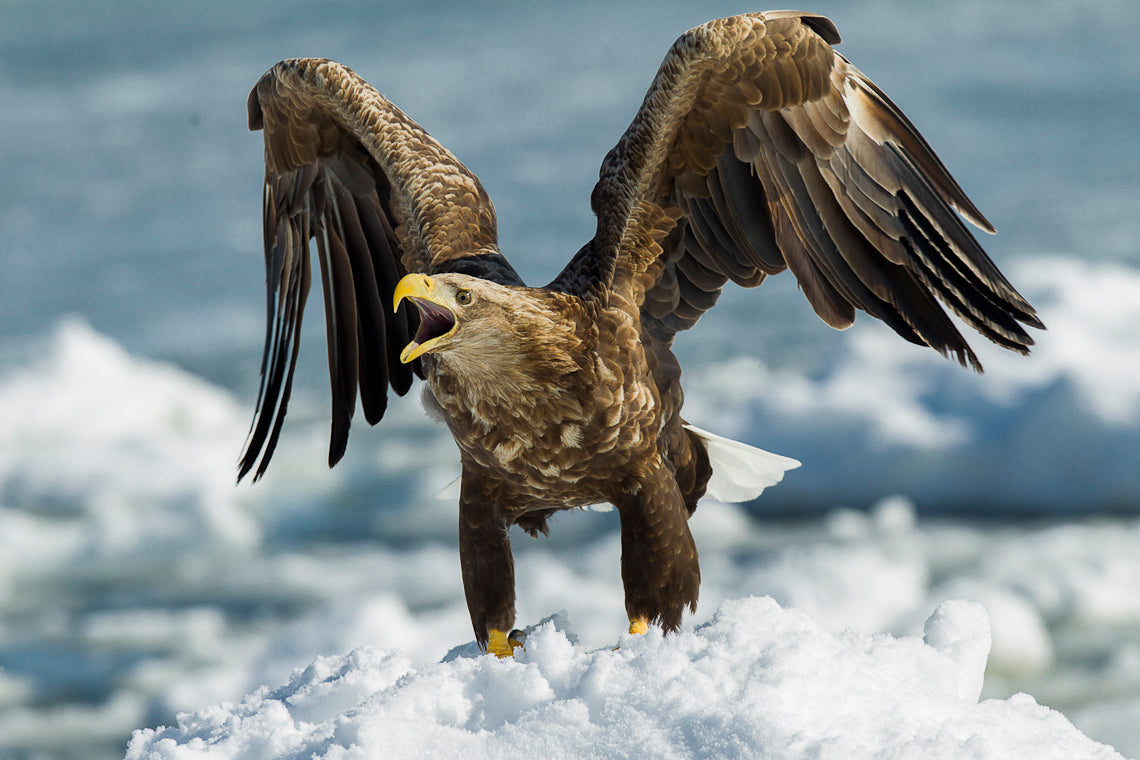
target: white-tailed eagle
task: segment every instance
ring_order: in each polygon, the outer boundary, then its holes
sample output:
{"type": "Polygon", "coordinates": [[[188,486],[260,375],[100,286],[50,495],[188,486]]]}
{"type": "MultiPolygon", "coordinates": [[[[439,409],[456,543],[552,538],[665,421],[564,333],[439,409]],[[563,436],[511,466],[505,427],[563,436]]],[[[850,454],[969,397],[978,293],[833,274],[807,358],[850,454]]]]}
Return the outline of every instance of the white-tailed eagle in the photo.
{"type": "MultiPolygon", "coordinates": [[[[554,511],[609,501],[619,510],[626,610],[633,632],[655,623],[672,632],[698,600],[698,554],[687,524],[726,442],[683,423],[680,369],[671,348],[676,332],[692,327],[730,281],[746,288],[789,268],[818,316],[836,329],[850,326],[858,308],[883,321],[901,336],[980,370],[979,361],[945,310],[999,346],[1024,354],[1033,342],[1022,326],[1043,327],[1032,307],[1006,280],[962,221],[993,231],[912,124],[881,90],[831,47],[841,40],[830,19],[781,10],[711,21],[682,35],[667,54],[628,130],[604,159],[591,199],[597,231],[548,286],[527,287],[497,247],[496,210],[477,178],[420,127],[350,69],[329,60],[297,59],[277,63],[257,83],[248,101],[249,128],[264,131],[266,169],[263,206],[268,322],[259,399],[238,475],[265,473],[286,413],[311,274],[310,245],[314,241],[323,290],[332,396],[330,467],[343,455],[358,395],[368,423],[382,419],[390,391],[404,395],[418,376],[426,381],[425,401],[448,426],[460,450],[459,546],[464,587],[476,641],[499,656],[511,653],[515,611],[510,525],[537,534],[554,511]]],[[[753,450],[770,483],[795,462],[753,450]]]]}

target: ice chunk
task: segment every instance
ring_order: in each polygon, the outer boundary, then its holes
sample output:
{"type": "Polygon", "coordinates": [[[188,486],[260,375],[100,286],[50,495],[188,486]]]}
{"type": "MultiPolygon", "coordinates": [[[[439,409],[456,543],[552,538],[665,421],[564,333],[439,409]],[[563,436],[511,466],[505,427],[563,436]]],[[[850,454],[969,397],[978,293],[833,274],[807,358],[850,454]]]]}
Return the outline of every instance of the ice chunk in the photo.
{"type": "Polygon", "coordinates": [[[991,634],[988,614],[982,604],[963,600],[950,600],[939,605],[927,620],[924,629],[924,641],[930,646],[951,658],[958,666],[958,697],[976,702],[981,694],[986,664],[991,646],[991,634]]]}

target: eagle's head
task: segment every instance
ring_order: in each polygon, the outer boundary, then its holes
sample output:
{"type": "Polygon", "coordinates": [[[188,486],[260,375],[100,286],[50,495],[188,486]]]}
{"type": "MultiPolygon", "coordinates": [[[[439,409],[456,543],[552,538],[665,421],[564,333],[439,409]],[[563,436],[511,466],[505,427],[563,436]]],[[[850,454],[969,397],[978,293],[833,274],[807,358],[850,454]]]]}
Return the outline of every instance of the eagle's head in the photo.
{"type": "Polygon", "coordinates": [[[526,374],[568,373],[577,367],[565,353],[577,340],[565,306],[555,295],[539,289],[507,286],[464,274],[447,273],[434,275],[409,274],[400,281],[394,291],[394,308],[407,298],[419,309],[420,325],[414,338],[402,351],[400,358],[404,364],[429,353],[468,376],[494,377],[500,381],[522,380],[510,376],[527,368],[526,374]]]}

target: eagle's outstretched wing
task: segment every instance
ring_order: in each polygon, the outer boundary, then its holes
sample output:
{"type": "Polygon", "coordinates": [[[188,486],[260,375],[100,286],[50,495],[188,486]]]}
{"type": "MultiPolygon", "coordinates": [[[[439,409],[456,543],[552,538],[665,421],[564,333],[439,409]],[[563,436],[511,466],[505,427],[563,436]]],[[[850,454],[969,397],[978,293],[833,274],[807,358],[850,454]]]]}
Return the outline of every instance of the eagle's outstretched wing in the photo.
{"type": "Polygon", "coordinates": [[[787,11],[751,14],[710,22],[683,35],[668,53],[634,121],[604,161],[591,203],[598,218],[597,233],[551,286],[586,296],[630,284],[641,301],[643,325],[665,345],[712,307],[726,281],[754,287],[766,276],[790,268],[817,314],[836,329],[851,325],[857,307],[886,322],[902,336],[979,369],[978,360],[937,300],[986,338],[1023,354],[1033,342],[1020,323],[1041,327],[1033,308],[1016,292],[974,239],[955,210],[982,230],[993,231],[907,118],[872,82],[830,47],[840,41],[833,23],[820,16],[787,11]]]}
{"type": "Polygon", "coordinates": [[[404,308],[391,315],[392,291],[403,274],[410,272],[462,271],[508,281],[519,279],[497,250],[496,218],[492,203],[478,180],[450,153],[351,70],[328,60],[300,59],[280,62],[263,75],[248,97],[249,128],[264,130],[266,168],[263,205],[265,260],[267,272],[267,328],[257,409],[239,468],[239,479],[256,466],[255,477],[261,477],[274,451],[289,398],[303,313],[311,278],[309,244],[315,239],[324,294],[332,400],[330,467],[343,455],[358,390],[366,419],[373,424],[384,415],[389,387],[401,396],[410,387],[416,367],[399,363],[400,351],[414,333],[416,318],[404,308]]]}

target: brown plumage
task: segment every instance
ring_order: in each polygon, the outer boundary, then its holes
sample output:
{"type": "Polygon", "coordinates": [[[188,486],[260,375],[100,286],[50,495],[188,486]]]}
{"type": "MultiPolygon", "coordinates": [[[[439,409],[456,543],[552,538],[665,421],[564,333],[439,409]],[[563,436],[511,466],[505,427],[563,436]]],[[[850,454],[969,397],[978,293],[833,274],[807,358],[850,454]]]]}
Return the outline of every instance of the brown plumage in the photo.
{"type": "Polygon", "coordinates": [[[729,280],[749,288],[787,267],[819,316],[834,328],[847,328],[858,308],[886,322],[901,336],[980,370],[977,358],[938,302],[987,339],[1023,354],[1033,342],[1021,325],[1042,326],[1033,309],[1004,278],[960,219],[993,232],[917,131],[891,101],[832,47],[840,37],[828,18],[783,10],[712,21],[681,36],[668,53],[629,129],[605,158],[591,199],[597,233],[545,288],[527,288],[497,248],[495,210],[478,180],[453,156],[352,71],[332,61],[303,59],[280,62],[261,78],[249,97],[250,128],[265,130],[264,216],[268,321],[260,396],[239,474],[265,473],[285,415],[310,277],[309,243],[315,241],[324,294],[332,397],[331,467],[343,455],[357,395],[370,424],[382,418],[389,389],[403,395],[417,376],[426,379],[425,402],[455,435],[463,466],[458,533],[463,580],[477,641],[502,655],[511,652],[505,637],[514,624],[514,581],[508,529],[513,523],[536,535],[553,511],[606,501],[617,506],[622,524],[622,575],[631,630],[655,621],[667,632],[678,628],[685,608],[695,609],[699,583],[697,552],[686,523],[712,474],[707,437],[683,425],[680,368],[670,349],[675,333],[695,325],[729,280]]]}

